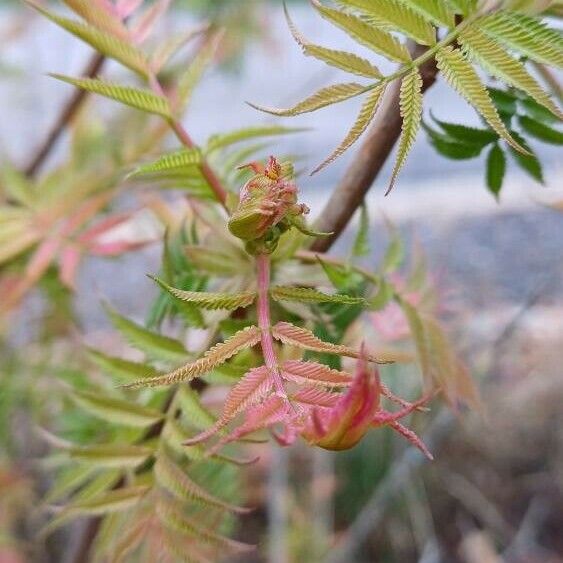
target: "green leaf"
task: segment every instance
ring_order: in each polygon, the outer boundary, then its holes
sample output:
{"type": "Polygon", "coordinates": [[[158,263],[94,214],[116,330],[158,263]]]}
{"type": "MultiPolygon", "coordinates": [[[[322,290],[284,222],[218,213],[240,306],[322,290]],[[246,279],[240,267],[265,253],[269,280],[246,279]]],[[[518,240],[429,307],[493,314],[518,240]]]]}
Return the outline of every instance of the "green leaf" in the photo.
{"type": "MultiPolygon", "coordinates": [[[[34,193],[33,184],[6,159],[3,159],[2,165],[0,169],[0,192],[4,195],[7,200],[13,200],[26,207],[33,208],[37,204],[38,200],[37,194],[34,193]]],[[[5,228],[5,223],[2,227],[5,228]]]]}
{"type": "Polygon", "coordinates": [[[523,130],[534,137],[549,144],[559,145],[563,144],[563,133],[531,118],[527,116],[519,116],[518,121],[523,130]]]}
{"type": "Polygon", "coordinates": [[[495,106],[500,113],[505,115],[512,116],[516,113],[517,109],[516,103],[517,99],[513,94],[507,91],[494,88],[488,87],[488,91],[491,98],[495,106]]]}
{"type": "Polygon", "coordinates": [[[199,394],[186,385],[182,385],[177,392],[178,404],[182,412],[182,418],[191,426],[198,430],[203,430],[215,423],[215,418],[202,404],[199,394]]]}
{"type": "Polygon", "coordinates": [[[454,15],[449,10],[447,3],[442,0],[400,0],[406,5],[433,23],[437,26],[444,26],[450,28],[455,26],[454,15]]]}
{"type": "Polygon", "coordinates": [[[150,486],[139,485],[123,488],[115,489],[97,497],[86,501],[74,503],[64,509],[66,513],[73,516],[97,516],[127,510],[135,506],[150,490],[150,486]]]}
{"type": "Polygon", "coordinates": [[[453,140],[458,141],[464,144],[474,144],[483,147],[498,140],[498,135],[493,131],[489,129],[481,129],[453,123],[444,122],[436,118],[431,114],[433,121],[438,124],[449,137],[453,140]]]}
{"type": "Polygon", "coordinates": [[[416,308],[406,301],[401,298],[397,298],[398,303],[401,307],[406,317],[417,352],[418,359],[423,376],[426,382],[431,382],[431,359],[424,324],[416,308]]]}
{"type": "Polygon", "coordinates": [[[153,162],[141,165],[131,172],[127,177],[132,177],[147,174],[153,174],[161,172],[172,171],[182,172],[184,168],[197,167],[201,162],[201,154],[198,148],[186,149],[169,153],[163,155],[153,162]]]}
{"type": "Polygon", "coordinates": [[[522,13],[518,13],[508,10],[503,10],[479,19],[477,25],[492,37],[512,49],[536,61],[559,68],[563,67],[563,40],[558,30],[550,29],[540,20],[522,13]]]}
{"type": "Polygon", "coordinates": [[[145,462],[153,452],[150,448],[140,446],[124,444],[109,444],[105,445],[101,445],[78,447],[74,447],[67,450],[70,457],[75,461],[86,464],[90,467],[99,468],[136,468],[145,462]]]}
{"type": "Polygon", "coordinates": [[[305,303],[321,303],[326,302],[346,304],[359,304],[364,302],[363,297],[354,297],[346,295],[336,294],[326,294],[310,288],[298,287],[275,286],[270,289],[270,294],[273,299],[277,301],[293,301],[305,303]]]}
{"type": "Polygon", "coordinates": [[[112,58],[144,77],[147,78],[149,73],[149,67],[148,62],[144,54],[135,48],[132,43],[128,42],[95,27],[69,19],[58,16],[42,8],[29,0],[25,0],[27,4],[31,6],[53,22],[84,41],[90,45],[96,50],[107,57],[112,58]]]}
{"type": "Polygon", "coordinates": [[[501,137],[515,149],[525,154],[526,150],[513,139],[500,118],[487,90],[483,85],[471,64],[465,59],[460,51],[451,47],[446,47],[439,50],[436,54],[437,66],[451,86],[461,94],[483,117],[487,122],[497,133],[501,137]]]}
{"type": "Polygon", "coordinates": [[[156,512],[159,519],[166,528],[184,536],[191,538],[197,538],[198,542],[204,543],[220,549],[222,553],[233,551],[239,552],[248,552],[254,547],[228,538],[217,533],[203,524],[199,521],[195,520],[193,516],[188,516],[183,509],[174,502],[163,502],[163,499],[159,499],[156,506],[156,512]]]}
{"type": "Polygon", "coordinates": [[[383,94],[385,90],[385,84],[381,84],[374,87],[367,97],[354,124],[344,139],[328,158],[323,161],[312,173],[316,173],[343,154],[351,145],[357,141],[372,121],[376,113],[383,94]]]}
{"type": "Polygon", "coordinates": [[[185,503],[194,501],[206,507],[216,508],[240,514],[248,512],[248,510],[228,503],[211,494],[189,477],[183,469],[179,466],[169,457],[161,452],[158,457],[154,470],[156,482],[180,501],[185,503]]]}
{"type": "Polygon", "coordinates": [[[250,266],[247,254],[237,254],[220,250],[215,250],[210,247],[195,245],[190,245],[186,247],[186,253],[197,268],[209,273],[222,277],[230,277],[239,275],[243,272],[249,270],[250,266]]]}
{"type": "Polygon", "coordinates": [[[396,271],[401,265],[404,259],[404,245],[399,232],[396,228],[391,228],[391,238],[390,243],[387,248],[383,260],[382,269],[384,273],[390,273],[396,271]]]}
{"type": "Polygon", "coordinates": [[[99,368],[120,380],[124,382],[138,379],[144,377],[152,377],[158,375],[159,371],[146,364],[135,362],[117,357],[108,356],[97,350],[91,349],[87,349],[88,356],[99,368]]]}
{"type": "Polygon", "coordinates": [[[529,155],[524,155],[510,148],[510,151],[518,166],[530,175],[534,179],[543,184],[544,182],[542,167],[540,161],[527,143],[525,139],[516,132],[512,131],[512,135],[524,146],[528,149],[529,155]]]}
{"type": "Polygon", "coordinates": [[[559,120],[552,111],[549,111],[545,106],[541,105],[529,97],[522,98],[524,99],[519,99],[518,101],[524,113],[535,120],[549,124],[557,123],[559,120]]]}
{"type": "Polygon", "coordinates": [[[346,51],[336,50],[313,44],[308,41],[303,37],[294,24],[289,15],[286,4],[284,2],[284,9],[287,22],[295,41],[299,44],[305,55],[313,57],[329,65],[343,70],[350,73],[370,78],[382,78],[381,72],[366,59],[352,53],[346,51]]]}
{"type": "Polygon", "coordinates": [[[383,1],[363,0],[338,0],[339,4],[356,9],[365,14],[367,21],[379,29],[388,29],[402,33],[413,39],[418,43],[425,45],[433,45],[436,41],[436,33],[432,25],[425,20],[420,14],[409,7],[399,0],[387,0],[383,1]]]}
{"type": "Polygon", "coordinates": [[[487,158],[486,178],[488,190],[497,197],[501,190],[506,168],[506,156],[498,144],[494,144],[490,151],[487,158]]]}
{"type": "Polygon", "coordinates": [[[400,112],[402,119],[401,135],[395,163],[390,182],[385,195],[389,194],[395,183],[398,175],[405,162],[414,142],[419,129],[422,116],[422,79],[417,68],[413,68],[402,80],[400,91],[400,112]]]}
{"type": "Polygon", "coordinates": [[[82,408],[89,413],[97,417],[112,423],[120,425],[138,428],[145,428],[159,421],[162,417],[162,413],[156,410],[141,406],[133,402],[115,398],[96,393],[84,391],[75,391],[72,395],[73,400],[82,408]]]}
{"type": "MultiPolygon", "coordinates": [[[[480,154],[484,146],[482,143],[465,143],[450,136],[437,131],[431,128],[427,123],[423,122],[423,127],[429,137],[430,142],[439,154],[453,160],[461,160],[473,158],[480,154]]],[[[494,139],[498,139],[498,137],[493,131],[494,139]]],[[[455,126],[455,124],[449,124],[447,125],[455,126]]]]}
{"type": "Polygon", "coordinates": [[[369,216],[366,204],[364,200],[360,208],[359,223],[352,249],[352,256],[357,257],[368,255],[370,251],[369,240],[369,216]]]}
{"type": "Polygon", "coordinates": [[[367,91],[367,87],[357,83],[338,83],[321,89],[301,102],[292,107],[285,109],[261,106],[248,102],[251,107],[260,111],[280,116],[291,116],[314,111],[326,106],[341,102],[348,99],[359,95],[367,91]]]}
{"type": "Polygon", "coordinates": [[[357,280],[352,270],[339,265],[332,264],[324,260],[318,255],[317,259],[331,283],[332,283],[334,287],[340,291],[345,291],[355,284],[357,280]]]}
{"type": "Polygon", "coordinates": [[[221,309],[233,310],[242,307],[247,307],[255,301],[256,297],[256,292],[228,293],[216,293],[206,292],[186,291],[175,288],[167,284],[163,281],[153,276],[149,276],[164,289],[170,293],[173,297],[193,304],[204,309],[214,310],[221,309]]]}
{"type": "Polygon", "coordinates": [[[483,32],[475,27],[463,32],[460,37],[463,50],[472,59],[480,65],[485,71],[509,85],[515,87],[524,92],[561,119],[563,119],[563,114],[551,99],[549,95],[527,71],[524,65],[518,60],[512,57],[502,48],[496,44],[483,32]]]}
{"type": "Polygon", "coordinates": [[[129,343],[143,351],[150,357],[159,360],[171,362],[176,362],[180,360],[185,360],[188,353],[182,344],[176,340],[150,331],[122,316],[108,306],[105,306],[106,310],[115,328],[120,331],[129,343]]]}
{"type": "Polygon", "coordinates": [[[255,326],[250,326],[240,331],[233,336],[223,342],[217,344],[205,352],[203,356],[195,361],[184,365],[165,375],[158,377],[140,380],[126,385],[126,387],[152,387],[172,384],[184,381],[189,381],[197,377],[209,372],[217,366],[223,364],[230,358],[241,351],[250,348],[259,342],[261,338],[261,331],[255,326]]]}
{"type": "Polygon", "coordinates": [[[411,58],[408,51],[405,46],[389,33],[370,25],[361,19],[350,14],[324,6],[317,0],[311,0],[313,5],[323,18],[340,28],[359,43],[380,54],[393,61],[404,63],[410,62],[411,58]]]}
{"type": "Polygon", "coordinates": [[[291,134],[306,131],[306,128],[294,128],[279,126],[274,126],[267,125],[263,126],[247,127],[224,134],[216,135],[211,136],[208,140],[205,149],[206,152],[210,152],[242,142],[258,138],[291,134]]]}
{"type": "Polygon", "coordinates": [[[167,119],[171,119],[171,112],[167,98],[159,96],[147,90],[142,90],[118,85],[97,79],[79,78],[74,78],[57,74],[51,74],[50,76],[73,85],[77,87],[103,96],[114,100],[142,111],[159,115],[167,119]]]}
{"type": "Polygon", "coordinates": [[[371,309],[377,311],[382,310],[391,300],[394,296],[395,292],[393,286],[383,278],[381,278],[378,288],[377,293],[368,302],[371,309]]]}

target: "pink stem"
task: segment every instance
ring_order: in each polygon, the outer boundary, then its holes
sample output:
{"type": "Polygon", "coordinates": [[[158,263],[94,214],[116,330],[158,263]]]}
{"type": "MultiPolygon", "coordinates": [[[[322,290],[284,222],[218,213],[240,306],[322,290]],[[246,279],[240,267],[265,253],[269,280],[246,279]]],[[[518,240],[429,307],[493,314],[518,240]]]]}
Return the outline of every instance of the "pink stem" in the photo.
{"type": "Polygon", "coordinates": [[[270,270],[270,256],[265,254],[256,255],[258,295],[257,306],[258,320],[258,324],[261,331],[261,345],[265,363],[272,375],[277,393],[283,398],[287,398],[283,385],[275,352],[271,329],[271,324],[269,302],[270,270]]]}

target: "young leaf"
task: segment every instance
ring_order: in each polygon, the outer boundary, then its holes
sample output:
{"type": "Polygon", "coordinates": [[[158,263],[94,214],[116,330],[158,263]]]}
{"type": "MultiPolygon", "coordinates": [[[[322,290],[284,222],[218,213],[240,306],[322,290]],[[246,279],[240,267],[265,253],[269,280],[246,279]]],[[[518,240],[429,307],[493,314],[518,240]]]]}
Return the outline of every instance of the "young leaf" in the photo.
{"type": "Polygon", "coordinates": [[[494,144],[489,153],[487,159],[486,178],[488,190],[497,197],[500,192],[502,185],[506,169],[506,157],[502,149],[498,144],[494,144]]]}
{"type": "Polygon", "coordinates": [[[422,116],[422,79],[417,68],[413,68],[402,80],[400,91],[400,112],[402,119],[401,135],[395,164],[389,185],[385,194],[388,195],[392,189],[399,173],[414,143],[417,133],[419,129],[422,116]]]}
{"type": "Polygon", "coordinates": [[[127,510],[136,505],[149,492],[150,487],[142,485],[137,485],[113,490],[90,500],[74,503],[65,508],[63,512],[73,516],[81,515],[88,516],[97,516],[127,510]]]}
{"type": "Polygon", "coordinates": [[[287,22],[291,32],[295,40],[300,46],[306,56],[311,56],[324,62],[329,65],[343,70],[350,73],[369,78],[381,78],[382,76],[379,70],[366,59],[349,52],[345,51],[331,49],[309,43],[299,32],[290,17],[287,6],[284,2],[284,9],[287,22]]]}
{"type": "Polygon", "coordinates": [[[144,54],[138,50],[129,42],[92,26],[69,19],[58,16],[42,8],[30,0],[26,0],[27,3],[53,22],[84,41],[92,46],[96,50],[104,55],[117,61],[146,78],[149,72],[148,62],[144,54]]]}
{"type": "Polygon", "coordinates": [[[167,119],[171,119],[171,111],[167,99],[157,95],[147,90],[142,90],[130,87],[121,86],[97,79],[79,78],[74,78],[57,74],[51,74],[50,76],[73,85],[77,87],[103,96],[114,100],[142,111],[159,115],[167,119]]]}
{"type": "Polygon", "coordinates": [[[324,6],[317,0],[311,0],[313,5],[323,18],[339,27],[354,39],[361,44],[393,61],[403,63],[410,62],[411,59],[408,51],[405,46],[389,33],[370,25],[359,18],[350,14],[324,6]]]}
{"type": "Polygon", "coordinates": [[[296,287],[276,286],[270,289],[270,294],[273,299],[277,301],[293,301],[305,303],[324,303],[359,304],[364,302],[363,297],[354,297],[346,295],[336,294],[326,294],[310,288],[296,287]]]}
{"type": "Polygon", "coordinates": [[[140,446],[124,444],[109,444],[105,445],[100,445],[69,448],[68,452],[69,456],[75,461],[86,464],[90,467],[99,468],[135,468],[144,463],[153,452],[150,448],[140,446]]]}
{"type": "Polygon", "coordinates": [[[156,505],[156,512],[161,522],[168,528],[180,534],[186,535],[191,538],[196,538],[201,542],[219,548],[225,552],[225,550],[233,550],[237,552],[247,552],[255,548],[253,546],[232,540],[217,533],[197,522],[191,517],[185,514],[184,510],[174,502],[164,502],[161,498],[156,505]]]}
{"type": "Polygon", "coordinates": [[[147,174],[151,174],[173,170],[180,172],[187,167],[193,167],[201,164],[201,154],[199,149],[195,148],[191,149],[185,149],[165,154],[160,157],[155,161],[139,166],[126,177],[132,177],[147,174]]]}
{"type": "Polygon", "coordinates": [[[290,360],[283,363],[281,367],[282,376],[287,379],[302,384],[314,384],[332,387],[337,387],[348,386],[352,380],[352,376],[348,373],[333,369],[326,365],[315,362],[305,361],[290,360]]]}
{"type": "Polygon", "coordinates": [[[228,293],[213,293],[207,292],[185,291],[172,287],[156,277],[149,276],[163,288],[176,298],[193,304],[204,309],[214,310],[221,309],[233,310],[242,307],[247,307],[255,301],[256,297],[256,292],[228,293]]]}
{"type": "Polygon", "coordinates": [[[360,208],[359,225],[356,234],[352,249],[352,256],[359,257],[368,255],[370,251],[369,240],[369,216],[366,204],[364,200],[360,208]]]}
{"type": "Polygon", "coordinates": [[[436,41],[436,34],[434,28],[423,17],[399,0],[388,0],[375,2],[371,0],[338,0],[340,4],[357,9],[366,15],[368,21],[373,24],[376,28],[389,29],[402,33],[413,39],[418,43],[425,45],[433,45],[436,41]]]}
{"type": "Polygon", "coordinates": [[[63,0],[66,5],[90,24],[101,30],[116,36],[126,41],[129,39],[128,35],[128,31],[123,24],[111,11],[106,9],[103,5],[91,0],[63,0]]]}
{"type": "Polygon", "coordinates": [[[279,126],[273,126],[269,125],[265,126],[248,127],[236,130],[225,134],[213,135],[208,139],[205,149],[207,153],[245,141],[264,137],[285,135],[304,131],[307,129],[301,128],[294,128],[279,126]]]}
{"type": "Polygon", "coordinates": [[[398,229],[390,225],[389,228],[391,238],[383,259],[382,267],[383,273],[391,273],[397,270],[402,264],[404,257],[404,245],[398,229]]]}
{"type": "Polygon", "coordinates": [[[470,63],[465,59],[460,51],[451,47],[445,47],[436,53],[437,66],[451,86],[461,94],[483,117],[487,122],[497,133],[501,137],[515,149],[525,154],[528,152],[512,138],[498,114],[486,89],[481,82],[477,74],[470,63]]]}
{"type": "Polygon", "coordinates": [[[323,88],[296,105],[286,109],[267,107],[261,106],[248,102],[251,107],[260,111],[280,116],[291,116],[314,111],[323,107],[344,101],[352,97],[358,96],[366,91],[367,87],[357,83],[340,83],[323,88]]]}
{"type": "Polygon", "coordinates": [[[159,411],[139,405],[133,402],[114,398],[92,392],[82,391],[75,391],[72,395],[73,400],[82,408],[94,416],[115,424],[139,428],[145,428],[159,421],[163,415],[159,411]]]}
{"type": "Polygon", "coordinates": [[[106,306],[106,310],[115,328],[122,333],[126,340],[132,345],[143,351],[153,359],[172,362],[185,359],[188,353],[184,347],[179,341],[148,330],[120,315],[108,306],[106,306]]]}
{"type": "Polygon", "coordinates": [[[272,386],[270,370],[265,366],[260,366],[249,370],[231,390],[228,395],[225,401],[223,411],[219,420],[220,425],[223,425],[250,406],[257,403],[267,395],[272,386]]]}
{"type": "Polygon", "coordinates": [[[171,459],[165,453],[161,452],[158,457],[154,470],[155,478],[157,483],[180,501],[184,503],[186,502],[195,501],[207,507],[213,507],[229,511],[238,514],[248,513],[249,509],[233,505],[221,500],[208,492],[189,477],[184,470],[171,459]]]}
{"type": "Polygon", "coordinates": [[[440,126],[443,130],[451,139],[464,144],[473,144],[483,147],[498,140],[498,135],[493,131],[489,129],[482,129],[454,123],[450,123],[442,121],[436,118],[431,114],[432,120],[440,126]]]}
{"type": "Polygon", "coordinates": [[[492,41],[484,32],[475,27],[471,27],[460,35],[460,40],[464,52],[490,74],[506,83],[519,89],[527,94],[537,102],[541,104],[559,118],[563,120],[563,114],[550,97],[527,71],[524,65],[518,60],[512,57],[497,44],[492,41]]]}
{"type": "MultiPolygon", "coordinates": [[[[343,345],[339,345],[323,341],[318,338],[310,331],[282,321],[272,327],[272,334],[274,338],[288,345],[321,353],[335,354],[355,358],[360,358],[359,352],[343,345]]],[[[391,357],[384,358],[369,355],[367,359],[372,362],[377,363],[391,363],[395,360],[391,357]]]]}
{"type": "Polygon", "coordinates": [[[517,104],[516,106],[517,99],[513,93],[506,90],[502,90],[495,88],[489,87],[488,90],[490,97],[501,116],[511,118],[517,112],[517,104]]]}
{"type": "Polygon", "coordinates": [[[253,346],[259,342],[261,337],[261,331],[255,326],[250,326],[238,332],[233,336],[225,341],[214,346],[205,353],[204,356],[192,363],[187,364],[165,375],[157,377],[137,381],[125,386],[128,387],[151,387],[176,383],[182,381],[188,381],[194,378],[210,371],[215,367],[223,363],[242,350],[253,346]]]}
{"type": "Polygon", "coordinates": [[[417,352],[418,359],[424,379],[428,386],[431,382],[431,357],[428,347],[427,338],[423,322],[416,308],[406,301],[398,297],[398,303],[401,307],[406,317],[417,352]]]}
{"type": "Polygon", "coordinates": [[[313,174],[319,171],[342,155],[349,147],[357,141],[372,121],[376,113],[383,94],[385,90],[385,84],[379,84],[374,87],[368,95],[354,124],[344,139],[328,158],[323,161],[312,173],[313,174]]]}
{"type": "Polygon", "coordinates": [[[408,6],[413,10],[417,12],[425,18],[429,20],[437,26],[444,26],[450,28],[455,26],[454,14],[449,11],[447,3],[442,0],[401,0],[404,4],[408,6]]]}
{"type": "Polygon", "coordinates": [[[552,111],[549,111],[545,106],[541,105],[529,97],[518,99],[518,101],[524,113],[535,120],[548,124],[552,124],[559,121],[552,111]]]}
{"type": "Polygon", "coordinates": [[[533,60],[555,67],[563,68],[563,41],[559,31],[549,28],[542,22],[535,18],[528,15],[507,10],[503,10],[494,13],[479,20],[478,25],[490,36],[509,47],[533,60]]]}
{"type": "Polygon", "coordinates": [[[524,138],[520,136],[517,132],[513,131],[511,133],[518,141],[521,144],[527,148],[529,154],[524,155],[514,150],[510,147],[510,151],[518,166],[528,173],[532,177],[539,182],[543,184],[544,182],[542,167],[540,161],[531,149],[524,138]]]}
{"type": "Polygon", "coordinates": [[[182,419],[186,421],[189,425],[197,429],[201,429],[206,428],[215,422],[215,418],[202,403],[199,394],[186,385],[181,385],[176,395],[177,397],[179,406],[182,412],[182,419]]]}
{"type": "Polygon", "coordinates": [[[531,118],[527,116],[519,116],[518,121],[523,130],[534,137],[544,142],[556,145],[563,145],[563,133],[531,118]]]}
{"type": "Polygon", "coordinates": [[[117,357],[108,356],[97,350],[91,349],[87,349],[88,356],[100,369],[125,382],[138,379],[144,377],[153,377],[159,374],[157,370],[146,364],[135,362],[117,357]]]}

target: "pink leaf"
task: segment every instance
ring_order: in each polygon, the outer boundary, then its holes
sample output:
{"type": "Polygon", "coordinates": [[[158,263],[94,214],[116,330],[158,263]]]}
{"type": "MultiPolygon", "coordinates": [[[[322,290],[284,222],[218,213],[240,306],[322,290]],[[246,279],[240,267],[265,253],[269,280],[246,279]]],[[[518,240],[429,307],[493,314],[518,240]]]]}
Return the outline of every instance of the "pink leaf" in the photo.
{"type": "Polygon", "coordinates": [[[63,248],[59,258],[60,271],[59,276],[60,281],[67,287],[73,290],[76,290],[75,283],[76,273],[81,257],[81,252],[78,246],[69,244],[63,248]]]}
{"type": "Polygon", "coordinates": [[[347,386],[351,383],[352,379],[351,375],[345,372],[332,369],[325,365],[315,362],[290,360],[283,363],[282,368],[282,376],[287,379],[299,383],[316,383],[321,385],[338,387],[347,386]]]}
{"type": "Polygon", "coordinates": [[[145,41],[150,34],[158,20],[168,9],[170,4],[170,0],[158,0],[144,12],[131,30],[132,36],[135,43],[139,44],[145,41]]]}

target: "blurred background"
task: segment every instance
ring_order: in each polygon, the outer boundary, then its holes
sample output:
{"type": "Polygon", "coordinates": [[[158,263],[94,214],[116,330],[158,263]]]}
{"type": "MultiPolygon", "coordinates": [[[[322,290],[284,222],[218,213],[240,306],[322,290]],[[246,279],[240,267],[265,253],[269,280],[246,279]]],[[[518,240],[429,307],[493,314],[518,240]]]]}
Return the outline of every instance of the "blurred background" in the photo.
{"type": "MultiPolygon", "coordinates": [[[[312,455],[296,446],[289,452],[272,449],[248,477],[253,503],[265,509],[247,520],[239,536],[262,544],[257,560],[284,561],[495,562],[542,563],[563,561],[563,237],[561,149],[541,143],[533,145],[543,166],[543,186],[511,161],[499,200],[484,187],[485,156],[455,162],[438,155],[422,131],[393,193],[384,198],[391,161],[375,183],[367,202],[372,221],[373,254],[365,262],[373,265],[383,254],[388,236],[385,219],[399,227],[408,247],[419,244],[438,283],[445,317],[458,351],[483,389],[484,414],[435,412],[423,431],[437,460],[429,465],[384,431],[369,437],[352,451],[337,455],[323,452],[312,455]],[[346,531],[343,548],[326,557],[317,555],[346,531]],[[345,551],[347,543],[359,547],[353,554],[345,551]]],[[[161,33],[171,33],[219,12],[231,27],[221,58],[197,88],[184,122],[197,142],[219,131],[275,121],[249,107],[244,101],[279,107],[289,105],[337,78],[338,73],[304,57],[286,27],[281,2],[253,0],[177,1],[161,24],[161,33]]],[[[91,55],[87,47],[17,2],[1,2],[0,7],[0,157],[23,167],[44,137],[72,89],[46,76],[47,71],[77,76],[91,55]]],[[[19,372],[9,367],[14,355],[7,352],[0,371],[0,415],[4,417],[0,457],[0,563],[25,562],[35,526],[27,517],[46,483],[34,484],[36,463],[42,447],[25,441],[26,410],[32,408],[18,383],[19,372]]],[[[89,258],[78,275],[75,305],[85,342],[99,342],[108,336],[109,325],[100,303],[101,296],[118,305],[123,314],[141,321],[156,290],[144,274],[158,270],[161,249],[152,245],[114,261],[89,258]]],[[[354,101],[281,122],[309,129],[276,142],[277,153],[299,156],[298,166],[307,172],[323,159],[345,134],[358,105],[354,101]]],[[[437,118],[476,126],[480,122],[471,108],[440,80],[426,95],[426,108],[437,118]]],[[[299,180],[305,202],[318,213],[354,155],[354,149],[312,178],[306,172],[299,180]]],[[[6,338],[11,350],[25,350],[37,337],[35,319],[44,314],[46,304],[40,295],[31,294],[12,320],[6,338]]],[[[347,37],[319,20],[306,2],[289,2],[290,13],[303,34],[321,44],[348,48],[347,37]]],[[[68,139],[61,140],[46,166],[54,166],[68,151],[68,139]]],[[[354,229],[335,246],[334,253],[348,248],[354,229]]],[[[112,106],[96,101],[99,116],[110,115],[112,106]]],[[[109,64],[104,73],[117,79],[122,70],[109,64]]],[[[138,228],[150,230],[151,224],[140,217],[138,228]]],[[[33,560],[57,561],[46,553],[33,560]]]]}

